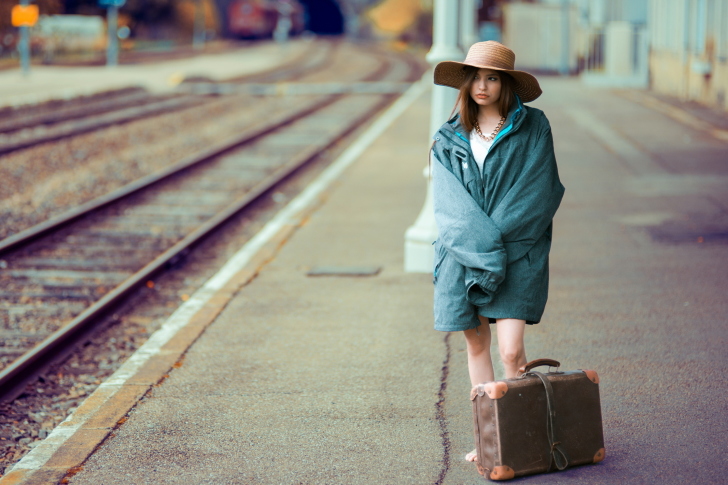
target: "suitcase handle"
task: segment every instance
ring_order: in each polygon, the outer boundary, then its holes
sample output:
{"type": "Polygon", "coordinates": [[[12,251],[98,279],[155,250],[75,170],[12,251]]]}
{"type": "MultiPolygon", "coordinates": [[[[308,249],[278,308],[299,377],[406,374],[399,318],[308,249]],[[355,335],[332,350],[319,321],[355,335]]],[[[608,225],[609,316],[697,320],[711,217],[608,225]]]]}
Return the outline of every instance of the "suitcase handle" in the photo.
{"type": "Polygon", "coordinates": [[[515,377],[519,377],[528,372],[532,369],[536,367],[542,366],[546,366],[560,368],[560,362],[552,359],[547,359],[537,359],[529,362],[523,366],[519,368],[515,377]]]}

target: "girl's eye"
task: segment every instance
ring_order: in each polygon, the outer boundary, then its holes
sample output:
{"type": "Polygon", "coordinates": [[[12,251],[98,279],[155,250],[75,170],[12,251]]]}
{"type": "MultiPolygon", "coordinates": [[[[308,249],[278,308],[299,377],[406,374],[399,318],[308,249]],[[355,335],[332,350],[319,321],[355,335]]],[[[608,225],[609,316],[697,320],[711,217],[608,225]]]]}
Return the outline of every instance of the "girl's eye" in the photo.
{"type": "Polygon", "coordinates": [[[490,77],[489,80],[492,81],[497,81],[498,79],[498,77],[490,77]]]}

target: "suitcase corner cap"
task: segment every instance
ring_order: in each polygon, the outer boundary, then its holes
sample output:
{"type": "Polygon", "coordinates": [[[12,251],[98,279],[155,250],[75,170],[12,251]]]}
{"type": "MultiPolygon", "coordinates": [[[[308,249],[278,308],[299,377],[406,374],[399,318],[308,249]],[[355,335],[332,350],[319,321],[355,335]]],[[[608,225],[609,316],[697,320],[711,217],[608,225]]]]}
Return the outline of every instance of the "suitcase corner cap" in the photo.
{"type": "Polygon", "coordinates": [[[599,377],[596,371],[590,370],[582,370],[591,381],[596,384],[599,384],[599,377]]]}
{"type": "Polygon", "coordinates": [[[515,473],[513,469],[507,466],[503,465],[504,466],[495,466],[490,473],[489,479],[494,480],[508,480],[514,478],[515,473]]]}
{"type": "Polygon", "coordinates": [[[593,463],[598,463],[604,460],[605,458],[605,448],[601,448],[595,453],[593,463]]]}
{"type": "Polygon", "coordinates": [[[506,382],[502,381],[493,381],[495,382],[482,383],[475,386],[471,389],[470,398],[473,401],[477,396],[481,396],[487,394],[489,398],[493,400],[498,399],[504,396],[508,390],[508,386],[506,382]]]}
{"type": "Polygon", "coordinates": [[[502,397],[506,394],[508,390],[508,386],[506,382],[502,381],[494,381],[484,385],[484,390],[490,399],[496,400],[502,397]]]}

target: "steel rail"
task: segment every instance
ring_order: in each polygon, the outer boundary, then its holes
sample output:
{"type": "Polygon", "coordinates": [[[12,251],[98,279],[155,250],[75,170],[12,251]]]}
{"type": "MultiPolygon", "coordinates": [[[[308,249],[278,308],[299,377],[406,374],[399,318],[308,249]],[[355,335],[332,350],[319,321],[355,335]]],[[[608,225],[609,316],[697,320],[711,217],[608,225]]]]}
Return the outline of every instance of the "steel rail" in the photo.
{"type": "Polygon", "coordinates": [[[46,134],[15,142],[4,144],[0,140],[0,155],[6,154],[40,144],[79,135],[114,125],[150,116],[195,106],[203,102],[204,98],[184,97],[176,97],[147,104],[143,106],[123,109],[106,113],[106,119],[92,118],[85,118],[67,123],[75,123],[69,130],[46,134]]]}
{"type": "MultiPolygon", "coordinates": [[[[0,255],[4,254],[45,234],[85,215],[168,178],[182,171],[207,161],[224,153],[254,141],[267,134],[284,126],[313,113],[335,102],[341,95],[337,94],[331,96],[325,101],[317,101],[295,112],[285,114],[280,117],[242,134],[231,138],[158,171],[134,181],[119,188],[33,226],[0,240],[0,255]]],[[[365,82],[375,79],[384,74],[387,68],[381,68],[364,78],[365,82]]]]}
{"type": "MultiPolygon", "coordinates": [[[[128,51],[124,50],[119,52],[119,65],[150,64],[155,62],[175,60],[184,60],[200,56],[209,54],[213,55],[241,49],[249,46],[257,41],[237,41],[227,41],[227,45],[219,46],[214,46],[206,45],[204,50],[200,51],[191,46],[178,46],[170,50],[134,50],[128,51]]],[[[66,67],[86,67],[105,66],[107,61],[105,53],[101,56],[85,60],[79,60],[55,59],[51,61],[51,66],[66,67]]]]}
{"type": "Polygon", "coordinates": [[[301,168],[356,129],[360,125],[389,103],[390,96],[378,103],[364,115],[352,121],[349,126],[323,147],[315,147],[307,151],[299,152],[295,158],[274,172],[246,193],[127,279],[81,313],[68,324],[55,332],[31,350],[23,355],[0,373],[0,401],[9,401],[18,396],[28,382],[55,362],[65,357],[73,351],[78,343],[92,331],[99,330],[91,327],[95,321],[106,314],[122,300],[172,262],[176,262],[182,257],[195,245],[225,222],[285,180],[293,173],[301,168]]]}
{"type": "MultiPolygon", "coordinates": [[[[332,40],[323,42],[323,49],[317,48],[316,45],[320,46],[321,42],[317,41],[312,42],[312,46],[307,50],[288,63],[281,66],[274,67],[260,72],[233,77],[223,82],[230,82],[242,84],[256,82],[277,82],[294,79],[307,73],[320,68],[327,63],[333,54],[341,45],[340,41],[332,40]]],[[[192,82],[196,82],[193,77],[192,82]]]]}
{"type": "Polygon", "coordinates": [[[79,99],[77,105],[61,106],[55,109],[31,114],[18,114],[0,122],[0,133],[6,133],[39,126],[54,124],[108,112],[129,107],[147,99],[154,98],[151,94],[141,88],[136,88],[132,91],[121,89],[122,93],[116,94],[112,91],[106,93],[107,98],[100,97],[96,99],[79,99]]]}
{"type": "Polygon", "coordinates": [[[290,113],[243,134],[233,137],[210,148],[188,157],[172,165],[141,178],[65,212],[1,240],[0,241],[0,256],[49,232],[88,214],[88,213],[101,208],[168,178],[184,170],[205,162],[224,153],[256,140],[265,135],[312,113],[334,102],[336,99],[330,99],[324,104],[309,105],[298,111],[290,113]]]}
{"type": "MultiPolygon", "coordinates": [[[[301,151],[292,159],[236,200],[116,287],[77,316],[69,323],[55,332],[0,372],[0,401],[12,400],[22,392],[26,384],[54,363],[70,354],[81,341],[85,341],[94,332],[98,330],[93,324],[102,316],[110,311],[133,291],[165,267],[185,255],[196,244],[233,216],[247,207],[302,167],[349,134],[389,103],[393,95],[384,97],[362,115],[351,121],[343,130],[322,146],[301,151]]],[[[241,145],[239,138],[237,144],[228,142],[206,151],[206,159],[199,155],[184,160],[176,165],[177,169],[173,172],[170,168],[147,177],[144,184],[137,182],[128,185],[116,191],[115,197],[104,196],[88,204],[92,211],[162,180],[173,174],[222,154],[241,145]]],[[[75,210],[58,217],[52,225],[49,220],[43,228],[24,231],[24,235],[12,241],[4,240],[0,251],[6,251],[80,217],[85,214],[75,210]]],[[[252,141],[280,127],[309,115],[340,99],[344,95],[335,95],[324,101],[297,112],[295,119],[289,116],[288,120],[259,129],[253,138],[250,133],[245,139],[252,141]]],[[[385,69],[381,68],[367,78],[380,77],[385,69]]]]}
{"type": "MultiPolygon", "coordinates": [[[[183,82],[181,86],[176,92],[177,96],[170,98],[160,99],[138,107],[123,107],[117,110],[107,110],[101,113],[102,119],[96,118],[86,118],[100,113],[99,109],[92,109],[83,115],[76,114],[61,120],[56,119],[56,123],[66,122],[76,124],[67,130],[44,134],[37,136],[4,143],[0,133],[0,156],[44,143],[61,140],[111,126],[177,110],[189,108],[204,103],[205,98],[195,97],[195,93],[190,93],[183,82]]],[[[325,45],[330,46],[325,53],[319,53],[310,61],[301,66],[295,65],[301,59],[305,59],[307,51],[282,68],[230,79],[225,83],[242,83],[257,79],[276,81],[284,79],[291,79],[317,69],[327,62],[331,51],[336,48],[338,44],[329,42],[325,45]]],[[[47,123],[42,122],[32,126],[39,126],[47,123]]],[[[27,122],[24,127],[29,128],[27,122]]]]}

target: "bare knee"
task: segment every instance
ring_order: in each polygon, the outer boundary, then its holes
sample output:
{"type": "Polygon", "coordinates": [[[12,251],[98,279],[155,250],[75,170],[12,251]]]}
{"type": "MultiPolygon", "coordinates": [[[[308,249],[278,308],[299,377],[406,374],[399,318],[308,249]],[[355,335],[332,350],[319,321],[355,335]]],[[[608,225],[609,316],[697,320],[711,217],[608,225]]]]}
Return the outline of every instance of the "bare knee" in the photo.
{"type": "Polygon", "coordinates": [[[498,329],[499,349],[501,358],[506,370],[508,377],[515,373],[515,369],[526,363],[526,358],[524,342],[524,332],[526,323],[524,320],[510,319],[497,320],[498,329]]]}
{"type": "MultiPolygon", "coordinates": [[[[479,336],[475,329],[472,329],[464,332],[466,340],[466,346],[468,354],[472,356],[477,356],[481,355],[485,352],[490,352],[490,336],[489,331],[486,335],[482,329],[479,336]]],[[[487,332],[489,329],[485,328],[487,332]]]]}
{"type": "Polygon", "coordinates": [[[500,348],[500,354],[501,358],[504,365],[510,367],[515,367],[519,366],[523,364],[525,360],[525,350],[523,347],[515,346],[508,346],[510,347],[500,348]]]}
{"type": "Polygon", "coordinates": [[[480,341],[472,342],[468,341],[467,350],[468,354],[473,355],[480,355],[489,350],[489,348],[480,341]]]}

